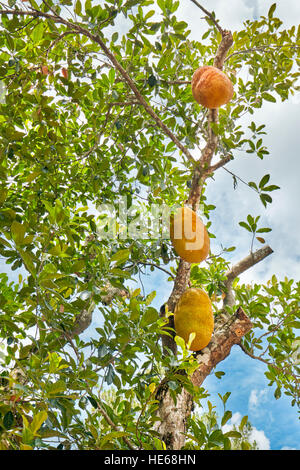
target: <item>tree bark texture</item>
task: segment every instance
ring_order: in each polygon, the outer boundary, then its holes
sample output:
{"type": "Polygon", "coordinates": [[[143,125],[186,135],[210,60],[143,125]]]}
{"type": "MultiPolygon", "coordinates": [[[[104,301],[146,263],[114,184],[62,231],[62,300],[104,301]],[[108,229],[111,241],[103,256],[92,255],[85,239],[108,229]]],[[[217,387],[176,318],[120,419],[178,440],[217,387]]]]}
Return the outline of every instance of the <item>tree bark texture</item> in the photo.
{"type": "MultiPolygon", "coordinates": [[[[231,350],[232,346],[239,343],[242,336],[251,330],[252,325],[250,320],[240,307],[233,316],[226,314],[220,314],[216,319],[214,333],[211,341],[206,348],[197,354],[198,367],[190,378],[194,386],[200,387],[205,379],[216,365],[227,357],[231,350]]],[[[158,391],[157,398],[160,403],[158,412],[160,420],[157,425],[157,429],[168,450],[180,450],[184,445],[187,425],[187,421],[191,413],[193,405],[193,400],[191,395],[184,387],[178,395],[176,396],[176,404],[166,385],[158,391]]]]}

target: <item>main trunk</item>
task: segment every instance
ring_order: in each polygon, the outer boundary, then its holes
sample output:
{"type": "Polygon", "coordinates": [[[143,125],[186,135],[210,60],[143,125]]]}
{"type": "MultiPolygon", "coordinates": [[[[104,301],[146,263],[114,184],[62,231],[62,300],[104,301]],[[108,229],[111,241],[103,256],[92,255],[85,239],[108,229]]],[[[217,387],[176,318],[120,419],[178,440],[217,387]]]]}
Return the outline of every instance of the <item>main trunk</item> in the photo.
{"type": "MultiPolygon", "coordinates": [[[[239,343],[240,339],[251,329],[252,325],[250,320],[240,307],[235,315],[221,314],[216,318],[214,335],[209,345],[196,355],[199,366],[190,378],[194,385],[200,387],[213,368],[221,361],[225,359],[229,354],[232,346],[239,343]]],[[[176,397],[176,404],[168,388],[164,386],[159,392],[157,396],[160,403],[159,408],[159,413],[160,421],[157,422],[156,430],[160,433],[161,439],[165,442],[167,449],[174,450],[179,450],[184,446],[187,420],[191,413],[193,405],[193,398],[183,387],[180,393],[176,397]]]]}

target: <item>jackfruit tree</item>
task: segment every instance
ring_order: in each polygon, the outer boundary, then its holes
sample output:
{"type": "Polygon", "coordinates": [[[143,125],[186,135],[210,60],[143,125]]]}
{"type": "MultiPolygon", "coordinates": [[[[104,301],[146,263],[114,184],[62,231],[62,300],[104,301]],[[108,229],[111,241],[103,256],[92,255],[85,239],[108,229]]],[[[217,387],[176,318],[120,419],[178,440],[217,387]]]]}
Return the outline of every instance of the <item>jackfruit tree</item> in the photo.
{"type": "MultiPolygon", "coordinates": [[[[222,247],[221,253],[215,248],[213,215],[217,213],[227,231],[231,214],[219,213],[206,193],[215,183],[216,173],[227,170],[233,179],[236,198],[241,184],[256,192],[264,214],[272,203],[271,193],[279,189],[269,174],[258,174],[256,181],[247,182],[233,171],[232,162],[246,156],[263,160],[271,157],[264,142],[267,127],[257,121],[256,112],[265,105],[287,100],[298,91],[300,52],[300,27],[287,29],[275,14],[275,4],[259,19],[246,21],[242,30],[232,32],[198,1],[187,2],[204,31],[197,40],[191,38],[197,34],[178,14],[179,0],[29,1],[10,0],[1,3],[0,56],[1,97],[0,110],[0,247],[1,261],[0,288],[0,449],[9,449],[163,449],[248,449],[246,417],[238,428],[224,429],[232,413],[224,407],[229,395],[221,396],[225,413],[217,420],[211,401],[202,421],[199,407],[209,398],[204,381],[230,353],[234,344],[252,359],[264,363],[266,379],[275,390],[274,400],[286,395],[293,406],[299,406],[299,281],[275,276],[263,283],[244,284],[239,277],[256,264],[280,255],[261,237],[272,229],[259,225],[260,215],[246,215],[246,221],[240,221],[241,238],[252,235],[248,253],[234,246],[222,247]],[[183,259],[189,248],[168,235],[168,213],[183,207],[198,214],[202,225],[200,257],[183,259]],[[211,100],[206,107],[194,98],[191,83],[195,71],[206,65],[216,78],[226,75],[228,95],[219,108],[211,100]],[[183,303],[188,289],[205,299],[210,318],[205,340],[192,347],[198,325],[193,319],[202,311],[197,302],[183,303]],[[165,275],[165,285],[153,283],[157,272],[165,275]],[[175,309],[185,332],[176,331],[175,309]],[[231,263],[234,248],[240,261],[231,263]],[[194,323],[184,338],[191,317],[194,323]],[[250,126],[243,126],[247,115],[250,126]]],[[[211,90],[211,77],[203,91],[211,90]]],[[[198,82],[196,92],[203,93],[198,82]]]]}

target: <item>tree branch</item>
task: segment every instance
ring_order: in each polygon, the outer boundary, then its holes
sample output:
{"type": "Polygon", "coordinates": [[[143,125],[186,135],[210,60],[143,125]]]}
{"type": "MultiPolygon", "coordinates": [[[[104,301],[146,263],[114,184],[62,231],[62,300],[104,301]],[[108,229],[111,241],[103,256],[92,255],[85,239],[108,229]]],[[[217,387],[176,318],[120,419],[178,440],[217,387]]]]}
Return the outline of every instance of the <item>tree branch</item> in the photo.
{"type": "Polygon", "coordinates": [[[68,35],[79,34],[79,32],[77,31],[65,31],[52,42],[49,46],[46,51],[46,57],[48,57],[50,50],[61,40],[66,36],[68,35]]]}
{"type": "Polygon", "coordinates": [[[223,65],[224,65],[227,54],[233,43],[233,38],[231,32],[227,30],[223,30],[222,35],[222,40],[219,46],[218,50],[214,59],[214,63],[213,65],[221,70],[223,69],[223,65]]]}
{"type": "Polygon", "coordinates": [[[206,175],[209,175],[213,173],[218,169],[224,166],[230,161],[234,158],[230,155],[229,155],[225,157],[220,159],[216,164],[209,166],[205,172],[206,175]]]}
{"type": "Polygon", "coordinates": [[[220,317],[216,316],[214,332],[211,341],[208,346],[198,353],[197,354],[197,359],[199,366],[192,376],[191,381],[192,379],[193,384],[200,387],[204,380],[214,367],[228,356],[233,345],[239,344],[242,337],[250,331],[253,325],[250,320],[241,307],[239,307],[235,314],[232,316],[225,322],[221,316],[220,317]]]}
{"type": "Polygon", "coordinates": [[[247,350],[243,344],[239,343],[238,344],[244,353],[253,359],[258,360],[271,367],[278,371],[281,374],[290,375],[294,379],[297,384],[299,383],[299,376],[295,375],[292,371],[290,366],[290,368],[286,367],[280,367],[273,363],[268,361],[267,359],[262,358],[262,356],[257,356],[252,353],[248,350],[247,350]]]}
{"type": "Polygon", "coordinates": [[[234,304],[234,296],[232,290],[232,284],[235,278],[268,256],[273,253],[273,250],[267,245],[250,254],[234,265],[232,267],[226,274],[226,279],[225,283],[226,289],[225,297],[223,303],[223,307],[228,306],[232,307],[234,304]]]}
{"type": "Polygon", "coordinates": [[[223,30],[220,26],[215,18],[212,13],[207,10],[202,6],[201,6],[197,0],[191,0],[194,4],[204,12],[214,24],[220,33],[223,34],[223,30]]]}
{"type": "Polygon", "coordinates": [[[283,45],[274,46],[270,45],[263,45],[255,48],[251,48],[233,52],[233,53],[227,56],[224,62],[226,62],[232,57],[236,55],[245,54],[253,52],[262,52],[266,50],[272,51],[278,49],[280,49],[286,47],[296,49],[300,48],[300,46],[299,45],[291,44],[287,44],[283,45]]]}
{"type": "MultiPolygon", "coordinates": [[[[95,399],[94,397],[94,399],[97,405],[97,408],[102,415],[105,420],[110,426],[113,429],[118,432],[120,431],[119,427],[114,423],[106,411],[100,399],[99,398],[95,399]]],[[[123,435],[122,439],[129,449],[133,450],[137,450],[136,449],[132,443],[127,437],[123,435]]],[[[89,389],[89,392],[92,396],[92,391],[93,390],[89,389]]]]}

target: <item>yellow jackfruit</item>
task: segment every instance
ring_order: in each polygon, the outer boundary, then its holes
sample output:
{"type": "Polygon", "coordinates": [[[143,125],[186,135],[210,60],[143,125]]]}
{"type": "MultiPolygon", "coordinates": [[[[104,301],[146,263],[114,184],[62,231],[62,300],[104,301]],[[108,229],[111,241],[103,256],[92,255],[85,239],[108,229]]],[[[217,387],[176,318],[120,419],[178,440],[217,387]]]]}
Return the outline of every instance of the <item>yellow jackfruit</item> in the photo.
{"type": "Polygon", "coordinates": [[[194,332],[195,336],[190,346],[190,350],[194,351],[198,351],[207,346],[211,339],[214,327],[214,320],[212,306],[210,299],[206,292],[198,288],[191,288],[186,290],[177,303],[174,313],[174,321],[176,334],[184,339],[187,344],[189,340],[190,334],[194,332]]]}

